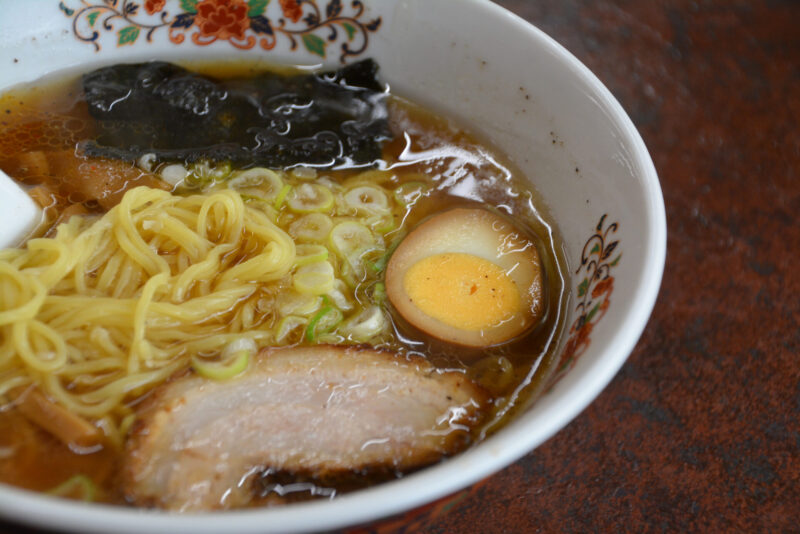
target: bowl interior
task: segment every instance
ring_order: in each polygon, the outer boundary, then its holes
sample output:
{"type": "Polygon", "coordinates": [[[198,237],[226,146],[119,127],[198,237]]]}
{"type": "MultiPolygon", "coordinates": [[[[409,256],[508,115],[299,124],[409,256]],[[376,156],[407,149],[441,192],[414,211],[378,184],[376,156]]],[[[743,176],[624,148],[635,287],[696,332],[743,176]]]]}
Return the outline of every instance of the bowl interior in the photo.
{"type": "MultiPolygon", "coordinates": [[[[566,331],[561,341],[563,359],[548,392],[511,423],[483,443],[442,464],[400,480],[325,502],[300,504],[283,508],[197,516],[176,516],[59,501],[7,487],[0,487],[0,512],[13,518],[53,527],[84,531],[172,531],[213,532],[221,529],[240,532],[299,531],[334,528],[388,516],[439,498],[477,481],[521,457],[565,425],[597,395],[619,369],[641,333],[655,301],[663,269],[666,239],[663,201],[655,170],[642,140],[618,103],[594,76],[570,54],[538,30],[504,10],[484,0],[365,0],[363,13],[347,2],[341,15],[350,17],[354,32],[350,50],[364,49],[352,58],[374,57],[394,92],[455,118],[504,152],[543,197],[563,239],[571,277],[566,283],[572,294],[567,307],[566,331]],[[380,17],[380,25],[371,31],[365,27],[380,17]]],[[[158,59],[175,60],[247,58],[272,63],[337,66],[345,28],[340,24],[338,40],[325,45],[325,58],[299,37],[294,46],[276,30],[274,46],[267,50],[257,41],[248,49],[222,39],[202,45],[192,42],[192,30],[160,26],[147,37],[141,28],[136,41],[120,44],[120,30],[132,25],[125,17],[110,20],[111,31],[90,24],[80,10],[102,1],[19,3],[0,0],[0,63],[5,66],[0,89],[66,69],[84,70],[104,64],[158,59]],[[83,38],[95,31],[100,35],[94,41],[83,38]]],[[[262,16],[278,20],[280,7],[275,1],[262,16]]],[[[166,4],[173,14],[181,12],[179,1],[166,4]]],[[[327,0],[314,3],[324,12],[327,0]]]]}

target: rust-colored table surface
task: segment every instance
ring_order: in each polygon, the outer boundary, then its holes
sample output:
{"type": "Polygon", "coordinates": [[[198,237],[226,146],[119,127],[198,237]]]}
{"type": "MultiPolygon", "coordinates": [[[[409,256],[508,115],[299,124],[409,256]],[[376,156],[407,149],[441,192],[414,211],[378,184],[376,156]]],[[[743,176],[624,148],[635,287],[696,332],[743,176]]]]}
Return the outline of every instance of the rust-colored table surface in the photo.
{"type": "MultiPolygon", "coordinates": [[[[585,63],[615,94],[640,130],[660,174],[668,220],[668,254],[662,288],[652,318],[633,354],[614,381],[584,413],[542,446],[468,494],[447,513],[423,523],[425,532],[800,532],[800,194],[800,0],[498,0],[502,4],[547,32],[585,63]]],[[[0,521],[0,532],[16,530],[0,521]]]]}

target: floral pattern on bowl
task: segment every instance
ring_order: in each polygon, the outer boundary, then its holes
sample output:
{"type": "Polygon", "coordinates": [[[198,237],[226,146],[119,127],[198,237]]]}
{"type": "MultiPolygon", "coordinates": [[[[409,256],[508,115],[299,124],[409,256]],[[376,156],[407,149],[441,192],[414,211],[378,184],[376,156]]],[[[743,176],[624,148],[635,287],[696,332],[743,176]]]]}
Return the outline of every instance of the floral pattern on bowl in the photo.
{"type": "Polygon", "coordinates": [[[568,52],[531,26],[525,25],[491,2],[455,0],[229,0],[53,0],[41,3],[0,0],[0,62],[4,63],[2,87],[29,82],[62,68],[81,69],[97,64],[162,59],[198,60],[249,56],[293,64],[329,64],[366,53],[378,61],[394,90],[477,125],[520,165],[522,173],[538,179],[535,183],[555,214],[565,214],[560,227],[573,268],[568,281],[573,298],[549,395],[485,442],[445,462],[395,482],[338,499],[243,513],[176,516],[86,505],[79,508],[0,485],[0,515],[40,526],[78,532],[95,531],[133,532],[148,531],[207,533],[226,531],[257,533],[340,529],[362,523],[370,531],[389,532],[407,528],[393,523],[404,515],[410,530],[425,530],[428,518],[457,509],[476,483],[533,449],[573,419],[609,382],[632,349],[652,310],[663,270],[666,239],[663,199],[655,170],[640,135],[608,90],[568,52]],[[576,165],[586,166],[592,161],[592,171],[573,180],[576,165]],[[267,19],[271,33],[258,31],[260,17],[267,19]],[[608,265],[596,279],[591,262],[608,265]],[[247,5],[226,19],[227,7],[247,5]],[[603,255],[617,239],[621,241],[605,260],[603,255]],[[563,143],[550,142],[555,130],[563,143]],[[625,262],[615,262],[624,247],[625,262]],[[390,517],[388,527],[376,522],[390,517]],[[209,6],[201,17],[199,5],[209,6]]]}
{"type": "Polygon", "coordinates": [[[609,309],[615,279],[610,273],[612,268],[617,266],[622,256],[621,252],[612,260],[611,255],[618,250],[619,240],[610,241],[619,227],[618,222],[611,223],[603,229],[608,215],[604,214],[600,219],[592,236],[587,239],[581,252],[581,263],[574,275],[578,276],[583,270],[584,276],[575,289],[575,294],[580,300],[575,309],[577,317],[572,324],[568,333],[568,339],[561,354],[555,371],[548,384],[548,390],[574,366],[578,359],[590,346],[592,330],[609,309]]]}
{"type": "Polygon", "coordinates": [[[316,0],[180,0],[177,10],[167,9],[167,0],[80,0],[80,4],[63,0],[57,5],[64,14],[72,19],[72,33],[78,40],[93,44],[97,52],[101,49],[100,36],[106,34],[115,34],[117,47],[152,41],[153,35],[163,29],[173,44],[183,44],[187,34],[194,45],[205,46],[221,40],[239,49],[253,49],[257,44],[264,50],[272,50],[281,38],[287,39],[292,51],[299,48],[298,41],[310,53],[325,59],[336,44],[340,45],[339,61],[364,53],[369,45],[369,36],[380,28],[382,21],[380,17],[367,19],[363,2],[354,0],[347,6],[340,0],[326,0],[322,8],[316,0]]]}

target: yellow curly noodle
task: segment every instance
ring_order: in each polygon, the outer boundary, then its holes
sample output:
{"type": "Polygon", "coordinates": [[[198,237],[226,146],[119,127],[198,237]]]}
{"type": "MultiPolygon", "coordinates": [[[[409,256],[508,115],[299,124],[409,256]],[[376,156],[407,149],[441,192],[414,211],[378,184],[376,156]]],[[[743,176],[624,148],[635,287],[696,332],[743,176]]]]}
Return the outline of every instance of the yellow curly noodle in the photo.
{"type": "Polygon", "coordinates": [[[160,383],[177,370],[186,367],[192,354],[214,354],[236,338],[247,337],[262,345],[275,339],[269,327],[275,320],[260,313],[254,303],[260,289],[287,276],[295,260],[295,245],[291,238],[260,211],[244,204],[239,194],[229,189],[196,196],[178,196],[161,190],[138,187],[126,193],[121,203],[100,218],[74,217],[58,227],[55,237],[31,239],[23,249],[0,250],[0,397],[17,386],[35,385],[73,412],[98,421],[109,435],[124,433],[131,420],[125,401],[160,383]]]}

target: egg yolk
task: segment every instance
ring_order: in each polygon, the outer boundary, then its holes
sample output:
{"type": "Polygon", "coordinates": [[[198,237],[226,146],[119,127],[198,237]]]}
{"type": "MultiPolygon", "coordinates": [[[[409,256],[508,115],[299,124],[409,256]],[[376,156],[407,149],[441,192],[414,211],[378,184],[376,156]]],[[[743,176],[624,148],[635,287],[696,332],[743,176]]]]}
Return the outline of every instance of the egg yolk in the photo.
{"type": "Polygon", "coordinates": [[[474,255],[462,253],[445,253],[427,257],[417,262],[406,271],[403,282],[406,293],[414,305],[424,313],[450,326],[465,330],[476,331],[495,326],[511,318],[521,310],[521,300],[518,289],[512,279],[496,264],[474,255]]]}

